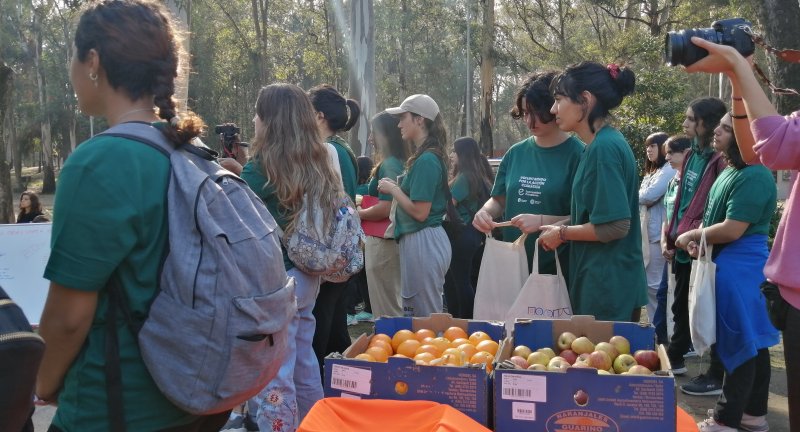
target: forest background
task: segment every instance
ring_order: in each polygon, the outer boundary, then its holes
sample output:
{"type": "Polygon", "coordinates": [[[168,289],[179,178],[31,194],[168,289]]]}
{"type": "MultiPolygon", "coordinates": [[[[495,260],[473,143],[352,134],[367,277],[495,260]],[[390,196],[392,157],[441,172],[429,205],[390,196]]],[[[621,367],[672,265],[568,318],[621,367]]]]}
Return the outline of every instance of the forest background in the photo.
{"type": "MultiPolygon", "coordinates": [[[[361,103],[364,112],[358,126],[345,136],[357,154],[371,154],[367,141],[369,118],[386,107],[397,106],[408,94],[429,93],[439,104],[451,138],[468,135],[476,138],[487,156],[501,156],[509,146],[529,136],[525,126],[508,115],[518,85],[528,73],[558,69],[583,60],[624,64],[634,69],[637,77],[637,90],[614,114],[614,123],[623,131],[641,162],[644,156],[643,139],[655,130],[678,134],[687,103],[696,96],[730,96],[727,80],[707,74],[688,75],[679,68],[665,66],[663,56],[664,36],[671,30],[709,27],[712,21],[732,17],[748,18],[771,45],[781,48],[800,48],[800,2],[796,0],[170,0],[166,3],[180,19],[186,33],[185,47],[190,54],[180,97],[210,125],[206,143],[219,148],[212,126],[231,121],[241,127],[244,141],[252,137],[253,108],[259,88],[273,82],[292,82],[306,89],[325,82],[361,103]]],[[[106,127],[103,119],[92,119],[80,113],[68,77],[75,21],[83,0],[0,0],[0,154],[0,224],[14,221],[12,184],[25,185],[24,167],[37,167],[43,174],[42,193],[54,193],[57,171],[78,144],[106,127]]],[[[800,88],[800,66],[783,63],[757,49],[756,60],[779,87],[800,88]]],[[[800,108],[800,97],[775,98],[780,112],[787,113],[800,108]]]]}

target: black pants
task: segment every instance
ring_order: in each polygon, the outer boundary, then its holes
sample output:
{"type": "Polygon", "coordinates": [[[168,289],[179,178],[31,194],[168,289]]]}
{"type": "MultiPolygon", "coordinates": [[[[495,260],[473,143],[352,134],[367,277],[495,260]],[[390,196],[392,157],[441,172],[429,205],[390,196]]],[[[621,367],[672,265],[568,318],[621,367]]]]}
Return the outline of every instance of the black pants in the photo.
{"type": "MultiPolygon", "coordinates": [[[[159,432],[217,432],[224,426],[228,419],[231,411],[229,410],[224,412],[199,418],[193,422],[188,424],[160,430],[159,432]]],[[[63,430],[55,426],[51,425],[46,432],[64,432],[63,430]]],[[[130,430],[127,432],[135,432],[130,430]]]]}
{"type": "Polygon", "coordinates": [[[762,416],[767,414],[769,387],[771,368],[768,348],[758,350],[757,356],[747,361],[738,367],[731,373],[726,373],[723,383],[723,391],[717,402],[714,417],[718,422],[730,427],[737,428],[740,424],[743,412],[753,416],[762,416]]]}
{"type": "Polygon", "coordinates": [[[709,367],[705,374],[706,375],[719,381],[722,382],[724,378],[725,370],[723,365],[716,351],[716,345],[712,345],[710,349],[710,362],[709,367]]]}
{"type": "Polygon", "coordinates": [[[684,362],[683,357],[691,346],[691,338],[688,311],[688,299],[691,269],[691,263],[681,263],[676,260],[673,263],[673,271],[675,275],[676,283],[674,295],[674,301],[671,307],[673,313],[674,327],[673,332],[667,352],[671,363],[676,364],[681,364],[684,362]]]}
{"type": "Polygon", "coordinates": [[[786,327],[783,333],[783,340],[788,392],[789,430],[800,430],[800,311],[790,305],[786,320],[786,327]]]}
{"type": "Polygon", "coordinates": [[[356,305],[362,301],[364,302],[364,312],[372,313],[369,297],[366,273],[365,269],[363,269],[351,278],[348,282],[347,294],[348,298],[347,303],[347,313],[353,315],[356,313],[355,309],[356,305]]]}
{"type": "Polygon", "coordinates": [[[321,370],[324,376],[324,357],[333,352],[343,352],[350,344],[350,340],[346,320],[346,306],[347,300],[346,291],[348,282],[339,283],[325,282],[321,284],[319,294],[312,312],[316,322],[312,346],[319,362],[321,370]]]}
{"type": "Polygon", "coordinates": [[[444,291],[448,312],[454,317],[458,318],[471,319],[473,314],[475,291],[472,274],[474,257],[480,248],[483,235],[470,224],[464,226],[456,237],[451,240],[452,257],[449,269],[445,277],[444,291]]]}

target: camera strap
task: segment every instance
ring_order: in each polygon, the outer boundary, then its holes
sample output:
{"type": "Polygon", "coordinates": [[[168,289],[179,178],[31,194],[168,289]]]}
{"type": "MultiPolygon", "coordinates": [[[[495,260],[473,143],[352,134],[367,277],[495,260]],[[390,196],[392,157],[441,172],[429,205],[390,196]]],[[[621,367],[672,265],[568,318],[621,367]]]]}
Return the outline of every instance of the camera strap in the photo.
{"type": "MultiPolygon", "coordinates": [[[[778,49],[766,43],[762,36],[752,31],[751,27],[744,27],[742,30],[749,35],[755,44],[760,46],[773,55],[782,60],[789,63],[800,63],[800,50],[788,49],[778,49]]],[[[759,66],[754,62],[754,69],[759,76],[767,85],[774,95],[791,95],[800,96],[797,90],[789,88],[780,88],[774,85],[759,66]]]]}

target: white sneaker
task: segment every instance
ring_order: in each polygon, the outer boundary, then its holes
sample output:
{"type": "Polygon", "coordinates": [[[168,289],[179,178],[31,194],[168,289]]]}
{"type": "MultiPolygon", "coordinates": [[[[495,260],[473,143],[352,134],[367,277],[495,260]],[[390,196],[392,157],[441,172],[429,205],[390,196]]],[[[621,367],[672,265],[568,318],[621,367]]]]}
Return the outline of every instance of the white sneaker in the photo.
{"type": "Polygon", "coordinates": [[[745,431],[752,432],[765,432],[769,431],[769,427],[765,416],[752,416],[744,413],[741,420],[739,428],[745,431]]]}
{"type": "Polygon", "coordinates": [[[714,410],[710,409],[708,412],[709,418],[698,423],[697,424],[699,432],[737,432],[737,428],[732,428],[716,422],[714,418],[714,410]]]}

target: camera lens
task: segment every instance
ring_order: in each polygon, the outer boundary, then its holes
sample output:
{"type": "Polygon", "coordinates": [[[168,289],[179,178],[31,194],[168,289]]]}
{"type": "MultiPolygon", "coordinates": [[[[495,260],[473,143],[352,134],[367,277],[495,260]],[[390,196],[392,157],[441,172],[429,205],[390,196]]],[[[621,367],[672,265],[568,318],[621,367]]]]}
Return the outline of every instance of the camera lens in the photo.
{"type": "Polygon", "coordinates": [[[669,32],[665,37],[665,47],[664,58],[667,64],[674,66],[681,64],[680,59],[683,58],[684,52],[686,45],[689,41],[681,34],[677,32],[669,32]]]}
{"type": "Polygon", "coordinates": [[[722,42],[720,35],[714,28],[706,28],[702,29],[689,29],[676,32],[669,32],[666,37],[665,44],[665,60],[672,66],[681,65],[688,66],[700,60],[708,55],[708,51],[697,46],[691,42],[691,37],[695,36],[714,43],[718,44],[722,42]]]}

